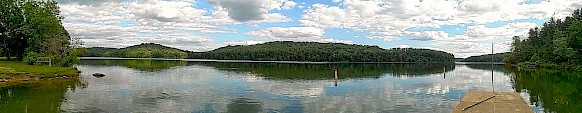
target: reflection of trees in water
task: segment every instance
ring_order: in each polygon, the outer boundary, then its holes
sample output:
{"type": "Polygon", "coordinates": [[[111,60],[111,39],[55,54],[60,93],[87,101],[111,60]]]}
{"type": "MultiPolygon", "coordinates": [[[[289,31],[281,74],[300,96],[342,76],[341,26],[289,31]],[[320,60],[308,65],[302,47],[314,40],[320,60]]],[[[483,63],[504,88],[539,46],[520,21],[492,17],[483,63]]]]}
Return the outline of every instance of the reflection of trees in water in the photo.
{"type": "Polygon", "coordinates": [[[504,68],[507,68],[506,65],[499,65],[483,64],[466,64],[467,67],[474,69],[488,70],[491,71],[491,70],[499,72],[504,72],[504,68]]]}
{"type": "Polygon", "coordinates": [[[172,68],[170,67],[182,66],[186,66],[188,62],[184,61],[175,61],[155,60],[82,60],[79,65],[92,65],[113,66],[122,66],[136,69],[144,71],[157,71],[172,68]]]}
{"type": "Polygon", "coordinates": [[[43,81],[12,86],[4,87],[0,88],[0,112],[15,113],[22,113],[26,112],[37,113],[43,113],[60,112],[60,108],[61,104],[65,98],[64,95],[69,90],[75,90],[77,87],[77,85],[83,87],[83,84],[78,85],[79,81],[76,79],[67,79],[63,80],[59,80],[43,81]]]}
{"type": "Polygon", "coordinates": [[[517,92],[524,92],[529,93],[530,97],[529,99],[530,103],[539,106],[541,105],[545,110],[544,112],[572,113],[582,113],[582,73],[577,73],[557,71],[539,70],[531,71],[520,71],[515,69],[511,69],[512,73],[514,73],[513,84],[517,92]]]}
{"type": "Polygon", "coordinates": [[[177,66],[196,65],[203,65],[217,68],[221,70],[225,70],[237,72],[249,72],[273,78],[296,79],[329,79],[333,78],[333,69],[337,67],[339,74],[339,78],[356,78],[369,77],[374,78],[379,77],[385,74],[389,74],[395,76],[426,76],[432,74],[443,73],[443,67],[445,67],[447,72],[454,70],[454,64],[450,63],[404,63],[386,64],[378,63],[362,64],[364,63],[356,64],[343,63],[321,64],[298,64],[276,63],[237,63],[215,62],[197,62],[175,61],[153,60],[82,60],[81,65],[93,65],[116,66],[122,66],[147,71],[157,71],[177,66]]]}
{"type": "Polygon", "coordinates": [[[251,99],[243,98],[237,98],[227,105],[227,113],[255,113],[262,112],[263,108],[262,104],[260,101],[251,99]]]}
{"type": "Polygon", "coordinates": [[[274,63],[232,63],[210,62],[189,62],[192,64],[209,66],[218,68],[219,70],[223,70],[246,73],[253,73],[272,78],[285,79],[334,79],[333,72],[334,68],[338,68],[339,77],[340,79],[351,78],[363,78],[367,77],[376,78],[388,74],[395,76],[426,76],[432,74],[443,73],[443,67],[446,67],[446,72],[454,70],[454,64],[432,63],[414,63],[392,64],[382,64],[378,63],[372,64],[351,64],[343,63],[321,64],[296,64],[274,63]]]}

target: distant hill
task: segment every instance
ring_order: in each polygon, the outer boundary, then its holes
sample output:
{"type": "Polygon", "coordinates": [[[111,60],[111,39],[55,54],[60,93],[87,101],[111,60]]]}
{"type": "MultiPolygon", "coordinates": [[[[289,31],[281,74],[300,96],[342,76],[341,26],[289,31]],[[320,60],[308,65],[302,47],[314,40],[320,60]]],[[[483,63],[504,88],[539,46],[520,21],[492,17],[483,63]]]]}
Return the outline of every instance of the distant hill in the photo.
{"type": "Polygon", "coordinates": [[[191,58],[210,59],[233,60],[284,61],[300,61],[323,62],[451,62],[455,59],[453,55],[445,52],[425,49],[401,48],[383,49],[377,46],[361,45],[352,44],[334,43],[302,42],[280,41],[275,42],[270,42],[261,44],[249,45],[225,46],[205,53],[201,53],[190,56],[191,58]]]}
{"type": "Polygon", "coordinates": [[[158,44],[152,43],[142,43],[142,44],[131,46],[124,48],[111,48],[97,47],[87,48],[87,53],[82,56],[89,57],[115,57],[136,58],[188,58],[188,53],[192,53],[189,51],[182,50],[175,48],[169,47],[158,44]]]}
{"type": "Polygon", "coordinates": [[[463,59],[462,62],[492,62],[491,57],[493,57],[493,62],[502,62],[503,59],[506,54],[510,54],[509,52],[505,52],[505,53],[488,54],[485,55],[473,56],[463,59]]]}
{"type": "Polygon", "coordinates": [[[335,43],[302,42],[280,41],[275,42],[269,42],[261,44],[251,45],[245,45],[227,46],[206,52],[193,52],[169,47],[157,44],[149,43],[142,44],[119,49],[113,48],[104,48],[100,47],[88,48],[88,53],[84,56],[97,57],[120,57],[143,58],[179,58],[202,59],[235,60],[277,61],[299,61],[322,62],[454,62],[454,57],[452,54],[440,51],[425,49],[403,48],[384,49],[377,46],[335,43]]]}

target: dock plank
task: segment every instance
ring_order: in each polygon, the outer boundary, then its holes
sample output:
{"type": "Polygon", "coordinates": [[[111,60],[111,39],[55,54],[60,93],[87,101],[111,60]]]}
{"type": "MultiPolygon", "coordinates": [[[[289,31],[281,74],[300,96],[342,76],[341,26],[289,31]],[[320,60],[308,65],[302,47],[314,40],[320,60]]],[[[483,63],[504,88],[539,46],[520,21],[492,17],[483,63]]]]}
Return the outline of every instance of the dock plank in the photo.
{"type": "Polygon", "coordinates": [[[533,113],[533,111],[519,94],[515,92],[498,92],[472,91],[468,91],[467,93],[453,111],[453,113],[533,113]],[[481,101],[492,96],[495,95],[495,97],[491,99],[467,109],[466,111],[461,110],[466,107],[481,101]]]}

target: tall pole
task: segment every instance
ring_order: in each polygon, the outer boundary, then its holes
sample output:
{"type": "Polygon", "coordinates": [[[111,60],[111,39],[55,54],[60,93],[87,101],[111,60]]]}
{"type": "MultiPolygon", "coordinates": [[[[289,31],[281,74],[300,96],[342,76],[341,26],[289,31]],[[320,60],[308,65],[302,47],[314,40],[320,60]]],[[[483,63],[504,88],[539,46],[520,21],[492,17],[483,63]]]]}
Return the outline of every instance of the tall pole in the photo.
{"type": "Polygon", "coordinates": [[[491,78],[492,82],[492,91],[495,92],[494,87],[494,81],[493,70],[493,66],[494,60],[493,62],[494,53],[493,55],[494,51],[494,43],[492,43],[491,47],[492,45],[491,52],[491,74],[492,80],[491,78]]]}

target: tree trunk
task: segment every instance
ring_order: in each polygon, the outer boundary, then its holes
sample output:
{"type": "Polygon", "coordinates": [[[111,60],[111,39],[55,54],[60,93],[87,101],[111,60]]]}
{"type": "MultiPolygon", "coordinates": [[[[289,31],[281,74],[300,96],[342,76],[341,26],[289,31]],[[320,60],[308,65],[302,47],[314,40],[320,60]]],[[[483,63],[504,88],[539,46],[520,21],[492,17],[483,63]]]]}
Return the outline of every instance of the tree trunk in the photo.
{"type": "Polygon", "coordinates": [[[9,50],[4,50],[4,55],[7,59],[9,62],[11,59],[11,58],[9,50]]]}

